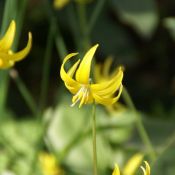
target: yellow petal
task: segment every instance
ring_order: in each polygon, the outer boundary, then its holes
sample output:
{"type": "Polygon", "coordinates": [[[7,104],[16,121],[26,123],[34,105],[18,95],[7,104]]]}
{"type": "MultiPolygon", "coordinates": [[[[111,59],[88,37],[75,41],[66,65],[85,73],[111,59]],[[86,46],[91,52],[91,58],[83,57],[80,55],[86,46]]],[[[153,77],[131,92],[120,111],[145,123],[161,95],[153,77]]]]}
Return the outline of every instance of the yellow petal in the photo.
{"type": "Polygon", "coordinates": [[[120,172],[119,168],[117,164],[115,164],[115,167],[113,172],[112,175],[120,175],[120,172]]]}
{"type": "Polygon", "coordinates": [[[122,92],[122,90],[123,86],[121,84],[121,88],[120,86],[118,94],[117,96],[112,98],[111,97],[103,96],[105,97],[101,96],[100,96],[94,93],[92,94],[94,99],[95,99],[95,103],[96,102],[103,105],[111,105],[115,103],[117,100],[118,102],[118,98],[119,99],[122,92]]]}
{"type": "Polygon", "coordinates": [[[98,44],[97,44],[90,49],[88,51],[85,55],[81,62],[79,67],[76,73],[76,80],[81,83],[83,84],[87,84],[89,83],[89,79],[91,66],[91,62],[96,50],[98,46],[98,44]]]}
{"type": "Polygon", "coordinates": [[[109,77],[110,69],[110,68],[112,64],[112,57],[109,56],[105,61],[104,63],[103,76],[107,77],[105,78],[109,77]]]}
{"type": "Polygon", "coordinates": [[[28,38],[28,42],[26,47],[22,50],[18,52],[10,54],[0,53],[0,57],[4,59],[15,61],[19,61],[26,57],[30,50],[32,45],[32,35],[29,31],[28,38]]]}
{"type": "Polygon", "coordinates": [[[3,37],[0,41],[0,49],[1,53],[2,51],[4,52],[8,51],[11,47],[13,43],[15,34],[16,26],[15,22],[13,19],[12,22],[10,24],[8,29],[3,37]]]}
{"type": "Polygon", "coordinates": [[[78,54],[79,53],[70,53],[72,54],[68,54],[64,59],[61,67],[60,74],[61,77],[65,84],[67,88],[71,91],[71,87],[72,89],[76,88],[74,89],[79,89],[80,85],[77,81],[76,81],[70,76],[73,72],[75,68],[78,64],[78,62],[76,62],[72,69],[69,71],[69,74],[65,71],[64,66],[66,62],[74,56],[78,54]]]}
{"type": "Polygon", "coordinates": [[[146,166],[146,170],[145,168],[141,166],[141,168],[144,174],[142,175],[150,175],[150,167],[147,161],[144,161],[144,162],[146,166]]]}
{"type": "Polygon", "coordinates": [[[101,96],[111,95],[118,90],[122,82],[123,76],[123,71],[121,67],[119,67],[117,74],[109,81],[104,82],[97,84],[92,84],[91,86],[92,92],[97,94],[101,96]]]}
{"type": "Polygon", "coordinates": [[[130,158],[129,160],[126,164],[123,170],[123,175],[134,175],[136,171],[140,165],[143,159],[143,154],[139,153],[135,154],[132,158],[131,156],[131,160],[130,158]]]}
{"type": "Polygon", "coordinates": [[[95,82],[99,83],[104,81],[104,78],[101,72],[102,65],[100,64],[95,64],[94,75],[95,82]]]}
{"type": "MultiPolygon", "coordinates": [[[[79,60],[68,70],[67,74],[72,78],[73,77],[78,65],[79,65],[80,60],[79,60]]],[[[71,87],[73,86],[69,86],[65,81],[65,85],[68,90],[73,94],[76,94],[79,89],[79,85],[77,88],[77,86],[71,87]]]]}
{"type": "Polygon", "coordinates": [[[76,70],[80,62],[80,58],[69,70],[67,74],[71,77],[73,77],[76,70]]]}

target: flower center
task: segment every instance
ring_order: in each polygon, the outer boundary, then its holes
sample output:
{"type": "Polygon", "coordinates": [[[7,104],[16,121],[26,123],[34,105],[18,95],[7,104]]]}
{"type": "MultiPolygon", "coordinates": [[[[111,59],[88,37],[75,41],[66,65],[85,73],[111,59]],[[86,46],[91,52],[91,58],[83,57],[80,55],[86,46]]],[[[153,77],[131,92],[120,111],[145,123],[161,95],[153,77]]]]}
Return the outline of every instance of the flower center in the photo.
{"type": "Polygon", "coordinates": [[[87,103],[89,98],[90,91],[90,87],[87,85],[82,85],[82,86],[77,93],[73,96],[72,101],[71,107],[73,107],[79,100],[80,102],[79,107],[83,106],[82,105],[87,103]]]}

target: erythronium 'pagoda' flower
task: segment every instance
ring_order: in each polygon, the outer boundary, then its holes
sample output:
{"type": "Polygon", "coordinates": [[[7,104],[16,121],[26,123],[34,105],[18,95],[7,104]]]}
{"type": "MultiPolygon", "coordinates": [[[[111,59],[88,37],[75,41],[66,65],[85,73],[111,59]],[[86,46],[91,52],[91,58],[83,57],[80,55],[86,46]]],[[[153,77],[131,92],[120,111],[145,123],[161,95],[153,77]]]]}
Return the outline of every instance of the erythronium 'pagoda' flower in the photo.
{"type": "Polygon", "coordinates": [[[70,92],[74,95],[72,99],[72,105],[70,106],[73,106],[78,102],[80,101],[79,107],[80,107],[84,104],[91,103],[95,102],[104,105],[110,105],[116,102],[119,98],[121,94],[122,90],[123,68],[119,67],[112,78],[107,81],[100,83],[94,84],[90,78],[90,74],[91,66],[92,59],[98,46],[98,44],[96,44],[96,45],[89,49],[82,60],[82,61],[79,60],[66,72],[64,67],[66,62],[74,56],[78,54],[79,53],[72,53],[66,56],[63,61],[60,72],[61,77],[65,84],[65,85],[70,92]],[[114,95],[118,90],[118,93],[115,97],[114,95]],[[75,80],[74,78],[75,75],[75,80]]]}
{"type": "MultiPolygon", "coordinates": [[[[144,161],[145,165],[146,168],[145,169],[142,165],[141,168],[143,172],[143,175],[151,175],[150,172],[150,167],[147,161],[144,161]]],[[[116,164],[113,172],[112,175],[120,175],[120,171],[118,165],[116,164]]],[[[129,175],[133,175],[131,174],[126,174],[129,175]]]]}
{"type": "Polygon", "coordinates": [[[13,66],[15,63],[16,62],[22,60],[29,52],[31,48],[32,44],[32,35],[29,31],[28,38],[27,46],[24,49],[18,52],[14,53],[13,52],[11,49],[14,40],[16,27],[15,21],[12,20],[12,21],[9,26],[9,27],[4,35],[0,40],[0,69],[6,69],[13,66]]]}
{"type": "Polygon", "coordinates": [[[44,152],[42,153],[41,153],[39,157],[40,165],[43,175],[63,175],[64,173],[64,172],[57,164],[55,157],[51,154],[44,152]]]}

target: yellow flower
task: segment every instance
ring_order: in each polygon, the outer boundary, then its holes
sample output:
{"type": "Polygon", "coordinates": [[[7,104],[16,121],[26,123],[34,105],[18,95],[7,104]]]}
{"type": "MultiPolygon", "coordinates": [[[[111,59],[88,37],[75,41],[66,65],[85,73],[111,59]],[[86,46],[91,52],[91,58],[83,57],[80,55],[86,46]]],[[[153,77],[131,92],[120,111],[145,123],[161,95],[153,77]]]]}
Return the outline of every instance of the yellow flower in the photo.
{"type": "Polygon", "coordinates": [[[11,49],[14,40],[16,27],[15,21],[11,20],[13,21],[11,22],[8,29],[0,41],[0,69],[5,69],[11,67],[15,64],[15,62],[22,60],[29,52],[31,48],[32,42],[32,35],[29,31],[28,36],[28,42],[26,47],[22,50],[16,53],[13,53],[11,49]]]}
{"type": "Polygon", "coordinates": [[[58,166],[57,167],[57,163],[55,157],[51,154],[45,153],[41,153],[39,158],[40,160],[41,170],[42,168],[43,175],[63,175],[64,173],[62,169],[58,166]]]}
{"type": "Polygon", "coordinates": [[[66,72],[64,67],[66,62],[74,56],[78,54],[79,53],[72,53],[66,56],[63,61],[60,72],[61,77],[65,84],[65,85],[70,92],[74,95],[72,99],[72,105],[70,106],[74,106],[79,100],[80,102],[79,107],[80,107],[84,104],[91,103],[95,102],[104,105],[110,105],[116,102],[119,98],[121,94],[122,90],[123,69],[124,68],[120,67],[118,69],[112,77],[112,78],[108,80],[101,83],[94,84],[90,78],[90,74],[91,66],[92,59],[98,46],[98,44],[96,44],[96,45],[89,49],[88,51],[83,58],[81,62],[79,60],[66,72]],[[118,91],[119,91],[117,95],[115,97],[114,94],[118,91]],[[74,78],[75,75],[75,80],[74,78]]]}
{"type": "Polygon", "coordinates": [[[61,9],[65,6],[71,1],[69,0],[54,0],[54,7],[57,9],[61,9]]]}
{"type": "MultiPolygon", "coordinates": [[[[142,172],[143,170],[143,175],[150,175],[150,167],[147,161],[144,161],[144,162],[146,166],[146,170],[145,168],[141,166],[142,172]]],[[[116,164],[113,172],[112,175],[120,175],[120,171],[118,165],[116,164]]],[[[133,175],[131,174],[133,173],[129,174],[127,175],[133,175]]],[[[125,175],[124,172],[123,175],[125,175]]]]}

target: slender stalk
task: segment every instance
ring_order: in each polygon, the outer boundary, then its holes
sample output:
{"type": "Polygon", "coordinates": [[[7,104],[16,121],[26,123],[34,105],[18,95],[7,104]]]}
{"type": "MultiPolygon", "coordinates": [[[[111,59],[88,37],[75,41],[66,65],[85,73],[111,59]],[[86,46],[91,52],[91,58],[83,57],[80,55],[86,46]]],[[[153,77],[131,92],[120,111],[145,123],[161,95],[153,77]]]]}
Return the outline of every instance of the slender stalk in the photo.
{"type": "Polygon", "coordinates": [[[53,22],[51,22],[49,31],[47,39],[46,49],[44,59],[43,68],[42,77],[41,86],[40,103],[40,109],[39,113],[41,113],[38,115],[42,115],[41,114],[46,104],[47,93],[48,89],[49,77],[50,70],[51,58],[51,54],[53,46],[53,22]]]}
{"type": "MultiPolygon", "coordinates": [[[[1,31],[1,36],[3,32],[4,33],[11,20],[17,18],[17,23],[20,25],[17,25],[16,35],[15,36],[15,40],[13,44],[13,50],[14,52],[17,48],[18,42],[20,37],[20,33],[23,21],[24,15],[25,10],[27,3],[28,0],[21,1],[21,6],[20,10],[17,10],[17,5],[18,5],[16,0],[6,0],[3,16],[3,19],[1,31]]],[[[3,71],[1,71],[0,74],[1,79],[0,86],[0,110],[1,118],[3,118],[3,114],[5,109],[5,106],[7,98],[8,93],[9,79],[9,71],[7,70],[3,71]]]]}
{"type": "Polygon", "coordinates": [[[48,17],[49,22],[53,21],[52,22],[53,28],[53,33],[55,40],[56,48],[60,57],[61,58],[63,59],[67,54],[68,52],[63,38],[61,34],[60,29],[58,24],[57,19],[53,11],[50,3],[49,0],[45,0],[45,5],[48,17]]]}
{"type": "Polygon", "coordinates": [[[78,4],[77,6],[77,10],[79,21],[80,28],[82,37],[84,39],[80,42],[82,43],[82,48],[81,48],[83,52],[87,50],[88,48],[89,50],[90,42],[89,36],[87,30],[88,26],[86,12],[86,6],[83,4],[78,4]]]}
{"type": "Polygon", "coordinates": [[[169,148],[175,143],[175,132],[173,132],[173,134],[166,140],[164,142],[165,144],[161,147],[163,147],[156,160],[155,163],[159,161],[166,153],[169,148]]]}
{"type": "Polygon", "coordinates": [[[36,115],[37,110],[37,106],[32,96],[27,88],[20,77],[15,69],[11,69],[10,72],[10,76],[12,77],[16,84],[19,90],[27,105],[34,115],[36,115]]]}
{"type": "Polygon", "coordinates": [[[92,130],[93,144],[93,159],[94,171],[94,175],[97,175],[97,156],[96,141],[96,105],[94,101],[92,111],[92,130]]]}
{"type": "MultiPolygon", "coordinates": [[[[5,108],[6,101],[7,99],[8,89],[9,81],[8,70],[1,70],[0,73],[0,80],[1,78],[0,85],[0,114],[1,114],[0,118],[3,119],[5,108]]],[[[10,22],[10,20],[16,16],[16,0],[6,0],[3,14],[3,18],[1,28],[1,37],[4,34],[10,22]]]]}
{"type": "Polygon", "coordinates": [[[149,152],[148,151],[151,160],[154,161],[156,158],[156,154],[152,144],[146,131],[142,122],[141,117],[137,111],[135,105],[134,107],[134,103],[133,103],[129,94],[126,88],[124,86],[123,90],[122,95],[125,101],[131,110],[135,113],[136,121],[136,126],[141,138],[143,142],[146,146],[149,152]]]}
{"type": "Polygon", "coordinates": [[[98,0],[97,4],[92,14],[88,27],[88,31],[86,31],[90,34],[99,16],[104,6],[106,0],[98,0]]]}

